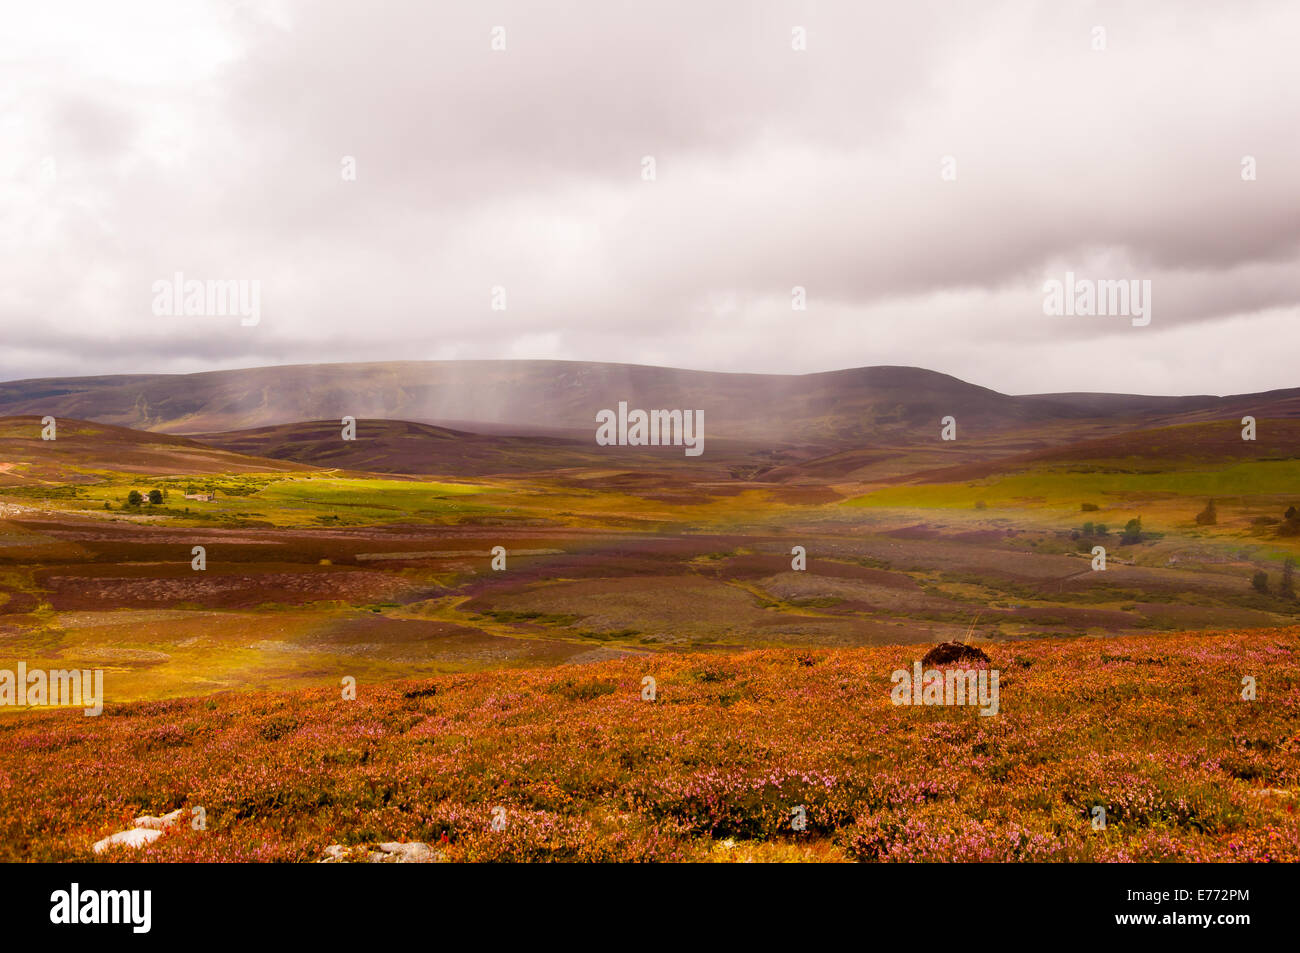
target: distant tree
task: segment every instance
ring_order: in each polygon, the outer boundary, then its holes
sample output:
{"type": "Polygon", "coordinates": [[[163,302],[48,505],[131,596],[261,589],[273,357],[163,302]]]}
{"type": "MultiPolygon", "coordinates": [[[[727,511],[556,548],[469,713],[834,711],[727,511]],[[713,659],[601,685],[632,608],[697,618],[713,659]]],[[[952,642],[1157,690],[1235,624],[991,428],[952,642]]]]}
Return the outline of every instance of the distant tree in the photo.
{"type": "Polygon", "coordinates": [[[983,499],[975,501],[974,508],[977,510],[984,510],[987,508],[987,504],[983,499]]]}
{"type": "Polygon", "coordinates": [[[142,502],[143,498],[137,490],[131,490],[128,495],[127,500],[127,504],[130,506],[140,506],[142,502]]]}
{"type": "Polygon", "coordinates": [[[1295,519],[1300,512],[1293,504],[1286,510],[1284,515],[1286,519],[1295,519]]]}
{"type": "Polygon", "coordinates": [[[1082,527],[1082,534],[1085,536],[1093,536],[1095,528],[1093,521],[1086,521],[1082,527]]]}
{"type": "Polygon", "coordinates": [[[1106,524],[1102,523],[1097,523],[1095,527],[1095,535],[1099,537],[1104,537],[1108,535],[1108,528],[1106,524]]]}
{"type": "Polygon", "coordinates": [[[1279,594],[1287,598],[1295,599],[1296,595],[1294,585],[1294,561],[1291,557],[1287,557],[1284,562],[1281,579],[1279,585],[1279,594]]]}
{"type": "Polygon", "coordinates": [[[1142,533],[1140,517],[1129,520],[1126,525],[1121,539],[1125,543],[1135,543],[1140,542],[1142,533]]]}
{"type": "Polygon", "coordinates": [[[1268,577],[1266,572],[1259,570],[1254,573],[1251,583],[1254,589],[1261,593],[1266,593],[1269,591],[1268,584],[1268,577]]]}
{"type": "Polygon", "coordinates": [[[111,510],[112,506],[111,502],[105,500],[104,505],[104,510],[111,510]]]}
{"type": "Polygon", "coordinates": [[[150,503],[157,506],[163,502],[163,495],[161,491],[157,489],[153,489],[149,491],[148,498],[150,503]]]}
{"type": "Polygon", "coordinates": [[[1197,514],[1195,520],[1198,525],[1217,525],[1217,510],[1213,499],[1210,499],[1207,504],[1204,510],[1197,514]]]}

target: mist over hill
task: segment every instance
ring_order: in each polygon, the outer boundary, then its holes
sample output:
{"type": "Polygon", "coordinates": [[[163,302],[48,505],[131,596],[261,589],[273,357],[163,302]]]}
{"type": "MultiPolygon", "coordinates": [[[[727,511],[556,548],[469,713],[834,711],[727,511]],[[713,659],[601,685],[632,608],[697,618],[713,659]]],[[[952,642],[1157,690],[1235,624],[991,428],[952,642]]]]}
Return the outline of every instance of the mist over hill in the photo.
{"type": "Polygon", "coordinates": [[[703,409],[709,436],[779,443],[850,445],[876,440],[906,443],[931,440],[942,416],[953,415],[982,435],[1091,422],[1131,429],[1242,412],[1263,416],[1300,416],[1300,389],[1231,397],[1149,397],[1105,394],[1009,395],[916,367],[866,367],[802,375],[720,373],[624,364],[525,360],[396,362],[276,366],[176,375],[127,375],[0,382],[0,415],[54,415],[170,434],[206,434],[352,416],[446,426],[473,432],[586,437],[593,431],[596,412],[627,400],[629,408],[703,409]]]}

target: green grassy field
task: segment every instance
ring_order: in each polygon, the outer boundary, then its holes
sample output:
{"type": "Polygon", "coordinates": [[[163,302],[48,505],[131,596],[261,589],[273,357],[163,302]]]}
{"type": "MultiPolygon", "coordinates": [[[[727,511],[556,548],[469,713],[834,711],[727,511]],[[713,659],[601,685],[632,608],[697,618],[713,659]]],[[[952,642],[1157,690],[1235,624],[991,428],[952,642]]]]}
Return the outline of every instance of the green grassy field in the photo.
{"type": "Polygon", "coordinates": [[[994,477],[980,481],[883,487],[849,500],[847,505],[868,507],[971,508],[981,501],[990,506],[1032,507],[1071,506],[1077,510],[1081,502],[1111,503],[1128,500],[1151,500],[1175,496],[1243,499],[1254,496],[1284,497],[1289,494],[1300,497],[1300,460],[1274,460],[1246,462],[1215,469],[1188,469],[1166,472],[1119,472],[1100,464],[1087,468],[1049,468],[994,477]]]}
{"type": "Polygon", "coordinates": [[[298,526],[320,522],[373,525],[391,522],[455,520],[471,514],[492,512],[493,507],[469,502],[469,498],[499,489],[492,486],[442,482],[297,475],[287,478],[225,474],[157,479],[130,479],[114,474],[95,484],[61,484],[16,488],[9,492],[16,500],[74,510],[104,512],[133,517],[145,516],[174,521],[243,520],[278,526],[298,526]],[[153,488],[166,493],[163,504],[126,505],[132,489],[144,496],[153,488]],[[208,503],[184,499],[185,492],[217,490],[216,498],[208,503]]]}

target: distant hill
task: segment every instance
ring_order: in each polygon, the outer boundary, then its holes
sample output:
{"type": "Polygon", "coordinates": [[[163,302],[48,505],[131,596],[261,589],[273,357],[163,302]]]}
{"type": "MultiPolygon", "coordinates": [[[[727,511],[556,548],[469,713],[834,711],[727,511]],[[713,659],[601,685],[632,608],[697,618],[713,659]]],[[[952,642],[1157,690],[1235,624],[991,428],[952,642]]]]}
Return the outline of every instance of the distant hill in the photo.
{"type": "Polygon", "coordinates": [[[1243,462],[1300,459],[1300,419],[1257,418],[1256,440],[1243,441],[1239,421],[1230,419],[1137,430],[1091,439],[1083,439],[1048,448],[961,465],[914,471],[898,479],[907,482],[956,482],[976,480],[992,476],[1045,468],[1083,469],[1094,472],[1155,472],[1210,468],[1218,469],[1243,462]]]}
{"type": "Polygon", "coordinates": [[[406,421],[357,419],[355,440],[342,441],[340,423],[334,420],[301,422],[244,430],[192,435],[194,441],[242,454],[291,461],[311,466],[375,473],[469,477],[530,474],[556,475],[565,470],[632,470],[649,475],[678,471],[692,480],[722,480],[751,478],[782,460],[805,459],[811,452],[773,451],[758,442],[708,438],[706,456],[687,458],[681,447],[600,447],[587,432],[571,438],[540,435],[513,436],[479,433],[406,421]]]}
{"type": "Polygon", "coordinates": [[[815,483],[899,478],[907,473],[994,460],[1152,428],[1254,417],[1300,419],[1300,389],[1223,397],[1200,395],[1180,397],[1075,393],[1010,396],[922,368],[881,366],[802,375],[733,374],[622,364],[557,361],[434,361],[281,366],[179,375],[130,375],[0,382],[0,414],[53,415],[166,434],[186,434],[231,452],[320,466],[384,472],[482,475],[590,467],[684,466],[689,463],[693,478],[729,477],[815,483]],[[597,448],[593,441],[596,413],[621,401],[631,408],[704,410],[706,456],[686,462],[679,454],[597,448]],[[364,441],[341,442],[337,424],[345,415],[367,422],[364,441]],[[940,419],[951,414],[958,419],[958,441],[939,442],[940,419]]]}
{"type": "Polygon", "coordinates": [[[806,375],[730,374],[633,365],[553,361],[455,361],[283,366],[181,375],[142,375],[45,379],[0,383],[0,414],[51,414],[167,433],[212,433],[352,416],[442,425],[455,420],[464,429],[591,437],[596,412],[626,399],[630,407],[703,409],[709,435],[777,442],[853,442],[884,436],[907,439],[923,426],[927,438],[942,416],[961,413],[992,429],[1013,429],[1037,420],[1084,418],[1090,411],[1046,398],[1008,396],[925,369],[902,367],[861,368],[806,375]]]}
{"type": "Polygon", "coordinates": [[[218,449],[187,438],[143,432],[115,426],[68,418],[57,419],[56,440],[43,440],[41,418],[33,416],[0,417],[0,486],[43,481],[76,482],[94,480],[97,473],[137,473],[150,476],[220,473],[270,473],[309,469],[313,467],[218,449]]]}
{"type": "Polygon", "coordinates": [[[610,459],[601,457],[591,440],[538,436],[501,436],[475,433],[400,420],[357,420],[357,440],[342,441],[339,421],[310,421],[228,432],[194,435],[199,442],[243,454],[258,455],[326,467],[377,473],[434,473],[473,476],[608,465],[610,459]]]}
{"type": "Polygon", "coordinates": [[[1041,399],[1095,416],[1140,416],[1146,418],[1149,426],[1191,422],[1249,414],[1258,418],[1300,418],[1300,387],[1243,395],[1217,396],[1152,396],[1096,393],[1071,393],[1036,395],[1041,399]]]}

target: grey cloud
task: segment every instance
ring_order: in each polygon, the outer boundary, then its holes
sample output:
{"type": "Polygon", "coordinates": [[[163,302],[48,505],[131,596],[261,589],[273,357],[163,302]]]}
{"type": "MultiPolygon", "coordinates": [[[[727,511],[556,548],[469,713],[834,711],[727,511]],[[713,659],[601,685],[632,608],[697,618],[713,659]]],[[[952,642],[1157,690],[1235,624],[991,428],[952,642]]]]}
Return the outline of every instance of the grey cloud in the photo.
{"type": "Polygon", "coordinates": [[[835,3],[284,4],[173,10],[176,52],[139,18],[139,49],[86,47],[108,13],[92,5],[67,7],[68,43],[91,51],[69,60],[36,21],[15,20],[23,90],[4,199],[15,209],[0,226],[0,320],[9,353],[0,362],[4,376],[102,371],[193,370],[266,363],[418,357],[571,357],[735,370],[810,371],[861,363],[916,363],[1010,390],[1032,389],[1051,366],[1050,389],[1101,389],[1110,378],[1098,369],[1116,348],[1171,391],[1219,390],[1219,375],[1276,387],[1295,385],[1296,339],[1275,340],[1278,314],[1300,315],[1300,128],[1294,123],[1300,74],[1293,48],[1300,12],[1283,2],[1226,7],[1171,2],[1133,7],[1084,4],[894,5],[835,3]],[[1156,320],[1138,336],[1117,324],[1042,321],[1041,281],[1095,268],[1156,283],[1156,320]],[[192,277],[262,280],[265,318],[257,329],[151,315],[149,285],[179,270],[192,277]],[[58,158],[58,183],[42,186],[31,171],[47,153],[58,158]],[[1268,334],[1252,368],[1223,356],[1268,334]],[[791,286],[808,287],[810,311],[789,312],[791,286]],[[489,288],[505,285],[511,309],[489,311],[489,288]],[[808,26],[809,51],[790,51],[791,26],[808,26]],[[639,181],[640,157],[657,158],[658,181],[639,181]],[[1238,163],[1256,155],[1260,180],[1242,182],[1238,163]],[[940,157],[956,156],[958,181],[940,180],[940,157]],[[1108,50],[1089,49],[1091,27],[1106,25],[1108,50]],[[488,49],[492,26],[506,27],[507,52],[488,49]],[[340,180],[342,156],[356,156],[358,181],[340,180]]]}

